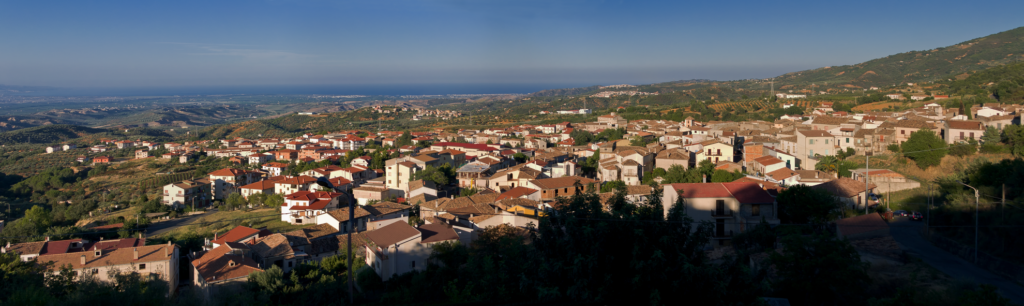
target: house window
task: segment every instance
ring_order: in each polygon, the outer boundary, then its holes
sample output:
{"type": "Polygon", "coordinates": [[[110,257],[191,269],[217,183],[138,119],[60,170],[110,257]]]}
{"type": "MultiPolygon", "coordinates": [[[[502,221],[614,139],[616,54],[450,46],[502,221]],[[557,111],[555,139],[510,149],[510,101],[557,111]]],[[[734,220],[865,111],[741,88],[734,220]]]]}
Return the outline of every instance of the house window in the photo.
{"type": "Polygon", "coordinates": [[[825,139],[824,142],[824,144],[828,144],[829,143],[828,139],[825,139]]]}
{"type": "Polygon", "coordinates": [[[91,274],[95,275],[99,273],[99,270],[97,269],[92,269],[91,274]]]}
{"type": "Polygon", "coordinates": [[[760,205],[752,205],[751,215],[754,216],[760,216],[760,205]]]}
{"type": "Polygon", "coordinates": [[[850,138],[846,138],[846,143],[850,143],[850,138]]]}
{"type": "Polygon", "coordinates": [[[808,143],[812,145],[814,144],[814,139],[808,139],[808,143]]]}
{"type": "Polygon", "coordinates": [[[138,267],[139,270],[145,270],[146,268],[146,264],[139,264],[138,267]]]}
{"type": "Polygon", "coordinates": [[[810,151],[809,149],[809,156],[814,156],[814,153],[812,148],[810,151]]]}
{"type": "Polygon", "coordinates": [[[905,135],[905,130],[901,130],[900,133],[901,131],[901,135],[905,135]]]}
{"type": "Polygon", "coordinates": [[[973,139],[974,139],[974,132],[970,132],[969,135],[970,138],[973,139]]]}

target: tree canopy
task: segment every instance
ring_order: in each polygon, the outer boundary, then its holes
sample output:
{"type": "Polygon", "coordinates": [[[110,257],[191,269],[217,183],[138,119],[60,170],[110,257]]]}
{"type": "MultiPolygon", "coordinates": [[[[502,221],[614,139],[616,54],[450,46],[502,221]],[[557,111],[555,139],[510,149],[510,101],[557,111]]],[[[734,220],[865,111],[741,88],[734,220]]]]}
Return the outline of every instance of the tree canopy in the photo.
{"type": "Polygon", "coordinates": [[[943,157],[947,154],[946,146],[946,142],[932,131],[925,129],[911,133],[910,138],[901,145],[901,149],[905,156],[915,161],[917,166],[923,169],[938,165],[943,157]]]}

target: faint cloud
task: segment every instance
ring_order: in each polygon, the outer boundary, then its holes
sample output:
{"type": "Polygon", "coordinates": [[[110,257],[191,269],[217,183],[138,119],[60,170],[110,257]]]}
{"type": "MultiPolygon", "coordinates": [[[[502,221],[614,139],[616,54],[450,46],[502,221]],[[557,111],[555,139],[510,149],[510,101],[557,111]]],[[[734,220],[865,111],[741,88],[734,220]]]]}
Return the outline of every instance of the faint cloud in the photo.
{"type": "Polygon", "coordinates": [[[193,55],[200,55],[221,56],[236,57],[246,59],[258,59],[262,60],[273,59],[297,59],[314,57],[314,55],[296,53],[287,51],[279,50],[255,48],[249,45],[231,44],[215,44],[193,43],[167,42],[160,42],[160,44],[178,45],[202,51],[187,53],[193,55]]]}

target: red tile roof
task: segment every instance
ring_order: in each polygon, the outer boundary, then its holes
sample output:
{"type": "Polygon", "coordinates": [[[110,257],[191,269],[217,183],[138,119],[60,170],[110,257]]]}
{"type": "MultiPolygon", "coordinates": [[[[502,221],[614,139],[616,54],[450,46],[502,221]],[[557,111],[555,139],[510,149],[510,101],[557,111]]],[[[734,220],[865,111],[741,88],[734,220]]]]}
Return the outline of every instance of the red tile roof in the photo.
{"type": "Polygon", "coordinates": [[[212,250],[207,251],[191,262],[201,277],[207,282],[218,282],[237,278],[246,277],[252,272],[263,271],[262,269],[257,268],[257,264],[253,259],[241,255],[231,254],[232,248],[227,245],[222,245],[212,250]]]}
{"type": "Polygon", "coordinates": [[[454,147],[466,148],[478,150],[489,151],[494,149],[490,146],[485,144],[471,144],[465,143],[443,142],[433,144],[433,146],[454,147]]]}
{"type": "Polygon", "coordinates": [[[223,244],[226,242],[238,242],[248,237],[257,235],[260,231],[258,230],[244,226],[238,226],[221,235],[218,235],[216,239],[211,242],[214,243],[219,244],[223,244]]]}
{"type": "Polygon", "coordinates": [[[538,190],[533,189],[520,186],[511,189],[499,195],[496,199],[496,201],[507,199],[511,199],[518,198],[532,194],[538,192],[538,190]]]}
{"type": "Polygon", "coordinates": [[[961,121],[951,120],[946,122],[950,129],[976,130],[984,130],[984,126],[981,122],[977,121],[961,121]]]}
{"type": "Polygon", "coordinates": [[[774,199],[756,183],[750,182],[733,182],[731,183],[681,183],[671,184],[672,188],[679,192],[681,197],[688,198],[735,198],[742,203],[773,203],[774,199]]]}
{"type": "Polygon", "coordinates": [[[736,199],[743,203],[773,203],[774,199],[771,195],[761,188],[757,183],[745,182],[733,182],[729,183],[722,183],[736,199]]]}

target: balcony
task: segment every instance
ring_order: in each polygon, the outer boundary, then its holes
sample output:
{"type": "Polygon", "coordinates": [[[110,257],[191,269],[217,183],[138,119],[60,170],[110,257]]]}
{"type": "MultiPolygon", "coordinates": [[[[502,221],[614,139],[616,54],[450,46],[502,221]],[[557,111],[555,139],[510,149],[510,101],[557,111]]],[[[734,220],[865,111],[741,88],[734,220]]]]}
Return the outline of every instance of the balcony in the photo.
{"type": "Polygon", "coordinates": [[[730,218],[733,216],[733,212],[729,209],[717,209],[711,211],[711,214],[713,218],[730,218]]]}

